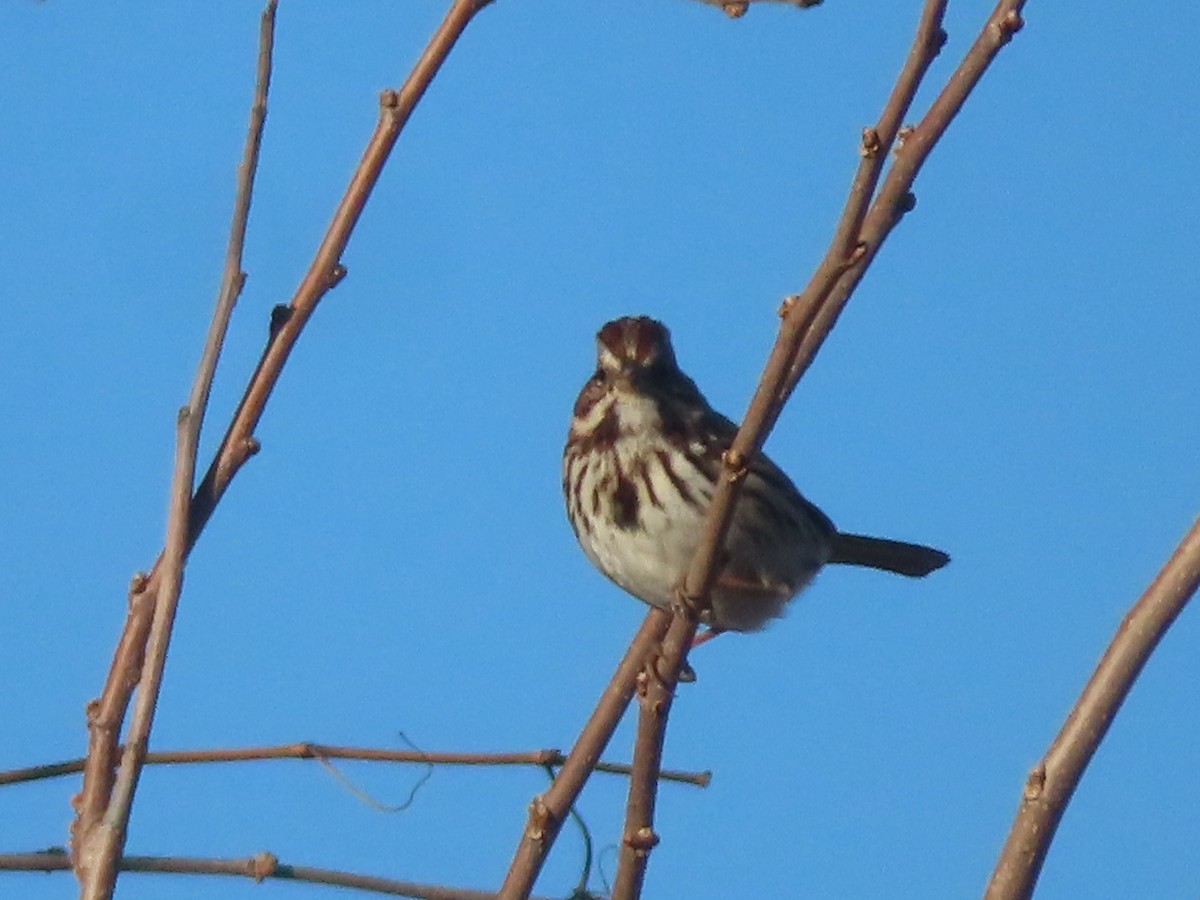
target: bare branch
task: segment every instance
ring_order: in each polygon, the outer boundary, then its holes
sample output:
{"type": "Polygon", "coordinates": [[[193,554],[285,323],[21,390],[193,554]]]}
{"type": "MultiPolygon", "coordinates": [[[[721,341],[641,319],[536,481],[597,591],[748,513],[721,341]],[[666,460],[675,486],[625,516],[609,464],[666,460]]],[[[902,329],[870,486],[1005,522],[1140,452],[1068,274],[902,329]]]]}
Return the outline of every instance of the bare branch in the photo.
{"type": "Polygon", "coordinates": [[[985,900],[1021,900],[1031,897],[1050,845],[1065,810],[1090,761],[1152,652],[1200,586],[1200,519],[1196,520],[1151,584],[1126,615],[1071,712],[1041,761],[1029,773],[1017,814],[985,893],[985,900]]]}
{"type": "MultiPolygon", "coordinates": [[[[256,882],[271,879],[321,884],[419,900],[495,900],[496,895],[490,892],[425,884],[315,867],[283,864],[271,852],[263,851],[253,856],[240,858],[125,856],[117,860],[118,871],[233,876],[249,878],[256,882]]],[[[32,853],[0,854],[0,870],[53,872],[70,870],[71,866],[67,853],[62,848],[32,853]]]]}
{"type": "Polygon", "coordinates": [[[812,324],[805,332],[782,387],[783,396],[789,396],[801,376],[807,369],[884,241],[901,218],[915,203],[911,188],[921,167],[997,54],[1024,25],[1020,14],[1026,0],[1000,0],[988,18],[979,35],[918,125],[899,134],[893,163],[864,220],[852,260],[832,285],[810,283],[799,299],[820,297],[812,324]]]}
{"type": "Polygon", "coordinates": [[[549,851],[564,821],[632,698],[637,677],[648,655],[658,644],[668,627],[670,616],[663,610],[652,608],[641,625],[575,744],[550,788],[532,801],[525,830],[497,896],[503,900],[521,900],[529,895],[549,851]]]}
{"type": "MultiPolygon", "coordinates": [[[[297,742],[289,744],[255,747],[204,750],[150,751],[145,754],[143,765],[189,764],[296,759],[342,759],[359,761],[474,766],[532,766],[558,768],[567,758],[557,749],[504,753],[488,753],[421,751],[328,745],[310,742],[297,742]]],[[[83,771],[86,759],[77,759],[0,771],[0,786],[61,777],[83,771]]],[[[711,771],[664,770],[660,774],[661,780],[706,787],[711,783],[711,771]]],[[[595,770],[612,774],[630,775],[631,765],[602,761],[596,764],[595,770]]]]}
{"type": "Polygon", "coordinates": [[[946,41],[946,34],[941,25],[948,0],[926,0],[919,19],[917,31],[902,69],[875,126],[863,129],[859,147],[860,162],[830,246],[801,298],[815,300],[825,296],[836,279],[857,260],[862,225],[888,156],[888,149],[893,146],[921,81],[946,41]]]}
{"type": "MultiPolygon", "coordinates": [[[[130,609],[101,697],[88,706],[88,755],[83,788],[75,803],[77,817],[71,829],[75,861],[88,900],[99,900],[110,895],[115,873],[113,866],[124,840],[125,825],[152,717],[185,559],[237,470],[259,449],[253,433],[286,360],[320,299],[346,274],[339,260],[362,210],[406,121],[468,23],[491,0],[455,0],[400,90],[382,92],[379,122],[307,273],[282,315],[273,316],[271,336],[216,455],[194,496],[190,495],[194,456],[193,434],[198,434],[201,412],[190,404],[181,415],[165,548],[148,576],[136,578],[130,597],[130,609]],[[134,687],[139,680],[141,689],[123,756],[119,784],[114,778],[117,736],[134,687]]],[[[202,364],[197,383],[205,394],[211,375],[202,364]]],[[[235,276],[222,281],[240,288],[242,279],[239,265],[235,276]]],[[[244,163],[240,171],[239,186],[253,169],[244,163]]],[[[273,12],[276,0],[269,1],[263,24],[273,12]]],[[[230,242],[245,232],[235,224],[230,242]]],[[[260,68],[260,87],[266,92],[260,68]]]]}
{"type": "MultiPolygon", "coordinates": [[[[749,461],[761,448],[789,395],[835,323],[837,316],[886,237],[906,209],[904,203],[920,166],[996,53],[1022,25],[1019,13],[1025,0],[1001,0],[977,40],[914,134],[908,135],[874,203],[870,202],[886,157],[902,132],[900,126],[921,80],[946,38],[940,26],[947,0],[925,0],[914,44],[876,127],[864,131],[860,166],[829,251],[804,291],[784,302],[781,328],[743,422],[724,460],[721,480],[710,506],[705,531],[680,588],[682,600],[692,609],[704,609],[716,570],[717,549],[722,545],[749,461]]],[[[624,872],[617,897],[637,897],[647,855],[656,840],[652,827],[654,770],[658,763],[669,702],[648,689],[639,728],[622,854],[624,872]]],[[[534,800],[526,832],[499,895],[506,900],[522,898],[530,889],[561,823],[562,808],[548,809],[545,800],[558,788],[558,779],[548,793],[534,800]]],[[[694,616],[677,609],[666,645],[653,651],[655,681],[672,691],[696,626],[694,616]]],[[[637,671],[634,650],[649,632],[661,636],[665,631],[660,610],[652,610],[605,693],[628,698],[637,671]]],[[[722,4],[730,12],[745,12],[744,3],[722,4]]],[[[573,800],[586,775],[586,771],[569,797],[573,800]]],[[[604,747],[589,748],[597,757],[604,747]]],[[[591,729],[599,708],[584,730],[591,729]]]]}
{"type": "MultiPolygon", "coordinates": [[[[993,58],[1021,24],[1018,11],[1024,0],[1002,1],[920,125],[897,148],[897,159],[872,203],[884,159],[902,133],[901,124],[920,83],[946,39],[941,24],[947,0],[925,0],[911,50],[875,128],[863,131],[861,161],[830,247],[804,292],[784,302],[780,332],[740,428],[723,460],[722,478],[709,509],[705,531],[680,589],[685,601],[699,610],[706,607],[719,556],[749,462],[761,448],[795,385],[836,323],[838,315],[883,242],[906,209],[910,189],[923,162],[993,58]]],[[[619,868],[613,897],[628,900],[639,897],[649,851],[658,841],[653,829],[655,777],[671,700],[659,687],[675,685],[684,651],[664,645],[658,677],[648,688],[642,707],[619,868]]],[[[696,628],[677,619],[675,623],[689,641],[696,628]]]]}
{"type": "MultiPolygon", "coordinates": [[[[129,814],[153,720],[181,586],[188,541],[188,526],[199,436],[215,371],[232,311],[246,279],[241,265],[254,181],[264,128],[274,42],[274,26],[277,0],[268,0],[261,20],[256,85],[242,162],[239,167],[233,216],[222,279],[209,332],[187,404],[177,417],[176,449],[159,586],[156,591],[140,591],[148,596],[139,603],[149,608],[149,598],[155,599],[153,615],[132,620],[143,626],[149,620],[150,628],[144,651],[134,653],[142,659],[137,698],[118,773],[106,795],[84,789],[88,801],[81,805],[73,835],[77,854],[76,867],[84,899],[97,900],[111,896],[116,879],[116,862],[124,846],[129,814]]],[[[111,761],[115,756],[116,729],[104,728],[100,735],[91,783],[107,788],[111,778],[111,761]]]]}
{"type": "Polygon", "coordinates": [[[618,860],[618,868],[612,891],[612,900],[636,900],[640,895],[649,854],[659,840],[653,826],[657,787],[667,721],[680,671],[697,628],[697,620],[689,608],[681,606],[676,608],[659,656],[651,657],[640,675],[639,716],[633,755],[633,771],[630,782],[623,835],[618,860]]]}
{"type": "MultiPolygon", "coordinates": [[[[783,304],[781,329],[744,419],[724,461],[722,478],[711,504],[705,533],[684,581],[684,594],[703,606],[716,571],[715,560],[731,520],[741,481],[750,460],[761,448],[807,363],[797,365],[803,342],[810,362],[835,323],[837,312],[827,313],[832,291],[851,272],[858,273],[846,290],[843,306],[875,254],[864,251],[858,225],[864,218],[863,210],[879,177],[880,168],[899,131],[899,126],[925,72],[943,43],[941,22],[946,0],[925,0],[915,40],[877,126],[863,135],[862,158],[832,244],[804,291],[783,304]]],[[[876,240],[875,250],[886,234],[885,230],[876,240]]]]}
{"type": "Polygon", "coordinates": [[[750,458],[761,449],[783,406],[835,324],[840,313],[888,235],[912,203],[910,190],[923,163],[995,56],[1023,24],[1019,14],[1025,0],[1001,0],[987,20],[982,31],[919,125],[907,133],[899,146],[900,126],[921,80],[945,40],[941,25],[946,0],[926,0],[912,48],[877,126],[864,132],[860,152],[863,158],[830,248],[802,293],[788,299],[781,310],[782,326],[743,422],[726,458],[724,473],[710,509],[707,530],[685,580],[685,593],[692,598],[706,598],[715,571],[714,554],[728,528],[741,477],[750,458]],[[882,163],[895,144],[895,161],[867,212],[863,214],[882,163]]]}

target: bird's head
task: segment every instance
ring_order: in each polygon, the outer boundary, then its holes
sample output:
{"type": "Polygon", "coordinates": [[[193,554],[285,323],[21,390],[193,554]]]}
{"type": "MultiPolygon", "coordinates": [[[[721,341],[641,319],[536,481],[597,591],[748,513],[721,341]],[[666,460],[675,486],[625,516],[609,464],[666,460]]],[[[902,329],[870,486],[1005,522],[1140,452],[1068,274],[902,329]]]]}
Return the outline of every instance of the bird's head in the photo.
{"type": "Polygon", "coordinates": [[[596,376],[619,387],[639,384],[644,378],[673,373],[678,369],[668,329],[660,321],[644,316],[619,318],[605,324],[597,334],[597,369],[596,376]]]}

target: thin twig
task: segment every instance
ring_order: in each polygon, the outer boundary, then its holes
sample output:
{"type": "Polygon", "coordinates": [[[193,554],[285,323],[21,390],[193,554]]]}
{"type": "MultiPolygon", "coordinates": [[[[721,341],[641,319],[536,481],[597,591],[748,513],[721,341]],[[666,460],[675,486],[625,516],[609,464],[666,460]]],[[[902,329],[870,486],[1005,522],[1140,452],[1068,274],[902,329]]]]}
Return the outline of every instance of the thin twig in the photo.
{"type": "MultiPolygon", "coordinates": [[[[783,305],[781,329],[743,422],[724,460],[721,481],[710,506],[704,533],[681,586],[682,598],[693,608],[703,609],[716,572],[717,548],[722,545],[747,466],[762,445],[796,383],[831,330],[840,311],[885,238],[905,210],[903,203],[922,163],[996,53],[1022,25],[1019,12],[1025,0],[1001,0],[977,40],[917,130],[925,132],[910,145],[908,140],[869,210],[863,214],[886,157],[900,133],[900,125],[921,80],[945,39],[940,25],[946,0],[925,0],[915,42],[877,126],[864,134],[863,158],[831,249],[806,289],[783,305]]],[[[530,889],[558,828],[543,828],[548,815],[542,798],[537,798],[531,810],[530,823],[499,895],[506,900],[516,900],[530,889]]],[[[628,809],[643,821],[626,830],[626,836],[653,832],[645,815],[653,810],[645,797],[631,798],[628,809]]],[[[658,677],[672,684],[683,661],[663,648],[650,650],[661,662],[658,677]]],[[[616,675],[605,692],[628,695],[637,667],[616,675]]],[[[676,614],[680,637],[696,628],[688,616],[676,614]]],[[[648,726],[641,744],[648,749],[656,745],[648,726]]],[[[638,639],[656,614],[652,610],[638,639]]],[[[665,714],[655,727],[665,727],[665,714]]],[[[646,781],[635,778],[631,788],[646,781]]],[[[598,756],[604,747],[591,748],[598,756]]],[[[635,752],[635,774],[640,764],[635,752]]]]}
{"type": "Polygon", "coordinates": [[[690,608],[680,606],[675,609],[673,619],[662,644],[661,655],[651,658],[642,673],[639,695],[639,715],[633,754],[633,771],[630,781],[623,834],[618,857],[618,866],[611,895],[612,900],[633,900],[640,896],[649,854],[660,840],[653,827],[657,788],[667,721],[681,667],[696,631],[697,621],[690,608]]]}
{"type": "MultiPolygon", "coordinates": [[[[947,0],[926,0],[919,18],[917,30],[904,64],[876,124],[862,131],[859,149],[860,161],[830,245],[802,293],[787,300],[784,309],[784,323],[780,336],[791,355],[796,358],[798,345],[811,328],[817,313],[842,275],[862,259],[865,249],[862,240],[863,223],[875,194],[881,175],[922,80],[948,38],[942,26],[947,0]]],[[[808,358],[794,359],[783,382],[781,400],[766,416],[767,428],[772,429],[786,400],[818,349],[814,345],[808,358]]]]}
{"type": "MultiPolygon", "coordinates": [[[[328,885],[378,894],[405,897],[415,900],[495,900],[495,893],[463,888],[454,888],[359,874],[344,871],[281,863],[272,853],[264,851],[250,857],[232,858],[125,856],[117,860],[118,871],[233,876],[249,878],[256,882],[271,879],[328,885]]],[[[0,854],[0,870],[52,872],[69,870],[72,866],[64,848],[31,853],[0,854]]]]}
{"type": "Polygon", "coordinates": [[[632,698],[637,676],[650,652],[657,646],[668,627],[670,616],[663,610],[652,608],[648,613],[562,767],[550,788],[531,802],[527,823],[505,879],[497,895],[502,900],[521,900],[528,896],[563,823],[632,698]]]}
{"type": "Polygon", "coordinates": [[[924,161],[996,54],[1022,25],[1019,12],[1025,0],[1002,0],[988,19],[979,36],[919,125],[904,136],[891,169],[865,215],[861,212],[871,185],[878,179],[879,163],[871,157],[887,154],[900,134],[899,125],[925,72],[945,39],[940,24],[946,0],[926,0],[913,46],[877,126],[864,133],[860,166],[830,249],[802,293],[789,298],[784,304],[780,331],[744,419],[724,459],[723,476],[711,504],[704,534],[684,581],[684,594],[703,607],[716,572],[716,549],[722,545],[748,463],[760,449],[792,391],[836,323],[837,318],[888,235],[908,207],[911,187],[924,161]],[[854,238],[855,222],[863,222],[854,238]]]}
{"type": "Polygon", "coordinates": [[[1015,819],[986,890],[985,900],[1024,900],[1032,895],[1050,845],[1065,810],[1088,765],[1153,651],[1200,586],[1200,519],[1197,519],[1150,585],[1126,615],[1071,712],[1041,761],[1029,773],[1015,819]]]}
{"type": "MultiPolygon", "coordinates": [[[[74,832],[77,852],[76,870],[85,900],[100,900],[111,896],[116,878],[116,863],[124,847],[129,815],[156,707],[181,587],[187,546],[189,516],[200,432],[216,368],[234,305],[245,282],[242,261],[248,219],[265,120],[274,42],[274,26],[277,0],[268,0],[261,19],[256,85],[242,162],[239,167],[233,215],[221,284],[202,355],[186,406],[179,411],[176,430],[176,446],[160,580],[156,591],[146,592],[156,601],[142,660],[136,701],[118,772],[98,822],[99,806],[80,808],[79,828],[74,832]]],[[[107,732],[106,737],[115,739],[115,732],[107,732]]],[[[97,767],[108,761],[97,759],[97,767]]]]}
{"type": "MultiPolygon", "coordinates": [[[[717,550],[723,543],[747,464],[765,441],[790,393],[782,389],[800,341],[812,326],[830,289],[847,269],[858,262],[859,231],[887,155],[920,82],[945,39],[941,24],[947,0],[926,0],[912,47],[876,126],[863,132],[860,164],[851,185],[845,207],[828,250],[805,292],[785,303],[781,330],[743,422],[723,464],[724,477],[710,508],[703,537],[684,580],[683,592],[698,607],[703,609],[716,571],[717,550]]],[[[695,622],[678,613],[663,647],[657,676],[647,681],[641,703],[622,843],[613,891],[613,900],[633,900],[640,896],[649,855],[658,840],[654,827],[656,780],[673,693],[686,650],[695,631],[695,622]]]]}
{"type": "MultiPolygon", "coordinates": [[[[901,125],[918,87],[946,39],[941,25],[947,0],[925,0],[912,46],[876,127],[863,132],[860,164],[830,247],[804,291],[783,304],[781,329],[741,426],[723,460],[723,476],[708,513],[705,531],[681,587],[685,600],[703,610],[717,570],[718,549],[723,545],[747,466],[761,448],[795,385],[836,323],[838,315],[889,233],[900,220],[919,168],[997,52],[1022,24],[1018,12],[1024,0],[1002,1],[918,127],[896,149],[896,160],[872,202],[884,160],[901,134],[901,125]]],[[[670,702],[658,689],[660,684],[673,686],[683,655],[675,658],[665,645],[662,654],[665,669],[643,703],[614,898],[630,900],[639,896],[649,851],[658,841],[653,829],[654,769],[660,757],[670,702]]]]}
{"type": "MultiPolygon", "coordinates": [[[[289,744],[255,747],[204,750],[148,751],[142,763],[147,765],[219,763],[289,759],[344,759],[356,761],[476,766],[533,766],[558,768],[567,758],[557,749],[505,753],[418,751],[327,745],[310,742],[297,742],[289,744]]],[[[60,777],[84,771],[85,758],[76,759],[0,771],[0,786],[60,777]]],[[[667,770],[660,772],[661,780],[701,787],[708,787],[712,776],[710,771],[667,770]]],[[[632,767],[628,764],[600,761],[595,765],[595,771],[629,776],[632,767]]]]}
{"type": "Polygon", "coordinates": [[[747,465],[764,443],[791,391],[785,385],[803,373],[793,367],[803,341],[807,343],[813,356],[833,326],[837,317],[822,316],[832,289],[852,270],[860,276],[874,256],[863,250],[857,227],[882,163],[894,141],[920,81],[942,43],[941,19],[946,0],[926,0],[913,45],[873,134],[864,134],[862,158],[831,246],[804,291],[784,304],[781,329],[742,423],[724,460],[723,475],[709,510],[705,532],[684,580],[685,595],[703,605],[716,573],[717,548],[722,546],[747,465]]]}
{"type": "MultiPolygon", "coordinates": [[[[180,568],[232,479],[258,447],[253,432],[290,353],[320,299],[346,274],[339,261],[364,206],[405,123],[467,24],[491,0],[453,0],[445,17],[399,91],[382,92],[379,122],[309,269],[292,300],[274,319],[270,339],[212,462],[189,504],[173,493],[167,544],[148,576],[137,576],[131,589],[129,611],[102,693],[88,708],[88,756],[83,789],[75,801],[77,817],[71,831],[79,869],[93,868],[98,858],[93,837],[108,809],[115,814],[104,822],[106,852],[98,855],[114,858],[112,850],[122,842],[123,818],[114,804],[114,771],[118,733],[135,685],[141,679],[152,612],[158,623],[155,653],[163,652],[172,611],[172,602],[154,599],[178,580],[180,568]],[[186,528],[176,527],[181,509],[187,512],[186,528]]],[[[122,796],[131,796],[136,779],[136,767],[124,765],[122,796]]],[[[130,762],[146,749],[136,739],[125,753],[130,762]]],[[[199,427],[194,409],[180,427],[199,427]]],[[[88,876],[92,883],[109,880],[107,871],[103,876],[88,876]]],[[[140,728],[149,729],[149,716],[142,713],[140,728]]],[[[144,687],[152,687],[159,677],[150,675],[144,687]]]]}
{"type": "Polygon", "coordinates": [[[864,220],[857,244],[857,261],[844,270],[824,296],[791,364],[781,394],[787,397],[808,367],[880,248],[899,220],[916,203],[910,189],[926,160],[998,53],[1024,25],[1021,13],[1026,0],[1001,0],[989,16],[982,30],[920,122],[903,136],[894,153],[894,161],[864,220]]]}

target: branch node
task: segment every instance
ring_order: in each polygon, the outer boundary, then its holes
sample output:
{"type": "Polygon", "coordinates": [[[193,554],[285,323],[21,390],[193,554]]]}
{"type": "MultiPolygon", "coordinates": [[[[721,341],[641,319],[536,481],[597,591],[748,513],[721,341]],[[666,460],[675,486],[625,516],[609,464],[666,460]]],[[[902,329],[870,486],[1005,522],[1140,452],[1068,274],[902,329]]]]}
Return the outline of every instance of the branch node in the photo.
{"type": "Polygon", "coordinates": [[[786,295],[777,311],[777,315],[781,318],[786,318],[792,309],[800,300],[800,295],[796,294],[786,295]]]}
{"type": "Polygon", "coordinates": [[[657,715],[662,711],[661,694],[654,696],[651,690],[652,685],[665,692],[670,692],[666,682],[669,675],[665,670],[663,655],[660,650],[651,654],[645,667],[638,673],[635,684],[636,693],[639,704],[645,713],[657,715]]]}
{"type": "Polygon", "coordinates": [[[244,438],[241,443],[241,447],[243,455],[243,460],[249,459],[257,454],[261,449],[261,445],[257,438],[251,435],[244,438]]]}
{"type": "Polygon", "coordinates": [[[868,250],[868,244],[864,241],[859,240],[855,245],[845,260],[845,267],[848,268],[855,265],[864,258],[868,250]]]}
{"type": "Polygon", "coordinates": [[[248,871],[249,876],[257,883],[261,883],[265,879],[271,876],[276,872],[278,865],[278,858],[268,851],[262,851],[251,858],[248,871]]]}
{"type": "Polygon", "coordinates": [[[337,286],[344,279],[348,273],[347,268],[342,263],[337,263],[332,267],[327,278],[326,290],[331,290],[337,286]]]}
{"type": "Polygon", "coordinates": [[[906,142],[916,130],[911,124],[905,124],[897,132],[895,147],[893,152],[897,154],[902,150],[906,142]]]}
{"type": "Polygon", "coordinates": [[[734,19],[742,17],[748,11],[749,3],[745,0],[731,0],[731,2],[727,2],[722,5],[722,9],[729,18],[734,19]]]}
{"type": "Polygon", "coordinates": [[[931,56],[935,56],[939,54],[948,41],[948,33],[943,27],[939,27],[931,34],[929,48],[931,56]]]}
{"type": "Polygon", "coordinates": [[[100,723],[100,718],[101,702],[99,698],[93,698],[85,704],[85,720],[89,728],[99,727],[100,723]]]}
{"type": "Polygon", "coordinates": [[[531,801],[529,809],[529,819],[526,830],[526,835],[532,840],[540,842],[546,838],[548,827],[552,820],[552,814],[542,795],[538,795],[531,801]]]}
{"type": "Polygon", "coordinates": [[[881,140],[878,131],[874,126],[869,126],[862,129],[859,153],[862,158],[867,159],[875,159],[881,147],[881,140]]]}
{"type": "Polygon", "coordinates": [[[993,27],[996,29],[997,37],[1001,44],[1006,44],[1018,32],[1024,27],[1024,20],[1020,13],[1015,10],[1009,10],[1001,21],[993,27]]]}
{"type": "Polygon", "coordinates": [[[145,572],[139,571],[132,576],[128,592],[131,600],[134,597],[143,593],[147,588],[149,581],[149,575],[145,572]]]}
{"type": "Polygon", "coordinates": [[[917,202],[916,195],[911,191],[907,191],[897,198],[895,211],[898,218],[911,211],[915,208],[917,202]]]}
{"type": "Polygon", "coordinates": [[[398,107],[400,103],[399,93],[395,89],[388,88],[380,92],[380,103],[381,109],[392,110],[398,107]]]}
{"type": "Polygon", "coordinates": [[[631,834],[625,836],[624,843],[640,856],[647,856],[652,849],[660,842],[660,838],[650,826],[641,826],[631,834]]]}
{"type": "Polygon", "coordinates": [[[744,479],[748,471],[747,461],[743,454],[731,448],[723,452],[721,458],[729,483],[735,483],[744,479]]]}
{"type": "Polygon", "coordinates": [[[1044,788],[1046,779],[1046,770],[1044,762],[1039,762],[1029,773],[1023,791],[1023,800],[1027,802],[1034,802],[1040,798],[1044,788]]]}

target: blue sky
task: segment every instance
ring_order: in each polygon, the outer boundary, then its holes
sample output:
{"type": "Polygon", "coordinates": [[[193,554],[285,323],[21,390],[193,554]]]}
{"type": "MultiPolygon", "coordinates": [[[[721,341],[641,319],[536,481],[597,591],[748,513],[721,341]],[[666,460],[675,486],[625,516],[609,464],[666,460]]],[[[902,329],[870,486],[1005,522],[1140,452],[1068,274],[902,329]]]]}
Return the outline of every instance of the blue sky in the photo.
{"type": "MultiPolygon", "coordinates": [[[[258,431],[264,450],[240,474],[192,556],[152,744],[163,749],[300,741],[401,747],[400,731],[428,751],[569,747],[644,611],[592,570],[570,536],[559,494],[559,458],[572,400],[593,365],[593,332],[617,314],[650,313],[671,325],[680,361],[721,410],[740,417],[774,337],[779,298],[800,288],[825,248],[854,166],[857,133],[876,116],[910,42],[919,4],[829,2],[814,11],[756,7],[739,22],[685,0],[499,0],[472,25],[407,129],[345,257],[350,276],[326,298],[300,343],[258,431]]],[[[671,718],[666,763],[715,772],[710,789],[663,788],[647,897],[962,898],[980,893],[1010,822],[1024,776],[1053,736],[1120,619],[1200,510],[1198,187],[1197,7],[1179,2],[1137,13],[1034,1],[1024,30],[999,59],[921,173],[917,207],[890,239],[767,445],[804,491],[844,528],[936,543],[955,557],[951,567],[920,583],[865,572],[829,571],[764,635],[723,638],[697,653],[698,684],[682,689],[671,718]]],[[[0,225],[6,321],[0,332],[0,489],[7,515],[0,551],[0,769],[81,755],[84,705],[99,689],[122,619],[129,575],[149,565],[161,543],[176,409],[186,397],[217,287],[253,75],[258,3],[93,5],[58,0],[0,6],[0,225]]],[[[499,883],[542,775],[535,771],[439,770],[404,814],[372,811],[312,764],[286,763],[148,771],[135,806],[130,853],[244,856],[268,848],[283,860],[484,889],[499,883]]],[[[374,123],[378,90],[401,82],[445,4],[282,2],[271,108],[245,261],[249,278],[218,374],[201,456],[206,462],[262,346],[270,307],[291,297],[374,123]]],[[[1147,668],[1076,796],[1044,871],[1039,898],[1195,897],[1200,788],[1199,623],[1189,610],[1147,668]]],[[[71,779],[0,790],[0,850],[29,850],[65,842],[71,779]]],[[[127,875],[121,898],[328,897],[328,888],[127,875]]],[[[578,804],[602,848],[616,843],[626,785],[599,776],[578,804]]],[[[975,34],[991,4],[952,2],[948,45],[927,83],[939,86],[975,34]]],[[[347,765],[344,771],[384,802],[402,802],[420,770],[347,765]]],[[[539,893],[569,894],[582,854],[569,829],[546,867],[539,893]]],[[[1,875],[0,893],[40,900],[73,895],[70,876],[1,875]]],[[[633,730],[625,724],[607,756],[627,759],[633,730]]]]}

